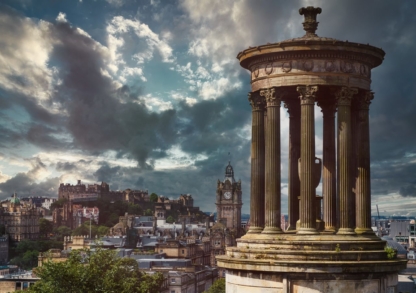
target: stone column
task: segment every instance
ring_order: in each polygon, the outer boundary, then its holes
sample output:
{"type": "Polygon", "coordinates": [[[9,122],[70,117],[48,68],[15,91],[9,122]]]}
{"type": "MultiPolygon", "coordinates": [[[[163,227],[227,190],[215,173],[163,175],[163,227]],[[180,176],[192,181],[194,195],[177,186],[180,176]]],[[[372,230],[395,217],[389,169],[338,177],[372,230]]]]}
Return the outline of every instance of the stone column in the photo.
{"type": "Polygon", "coordinates": [[[300,196],[300,181],[299,176],[298,163],[300,156],[300,101],[297,97],[296,99],[286,99],[284,107],[288,109],[289,117],[289,163],[288,170],[289,168],[288,185],[288,217],[289,225],[287,230],[292,231],[296,230],[296,223],[299,219],[299,201],[298,197],[300,196]]]}
{"type": "Polygon", "coordinates": [[[338,181],[339,207],[339,229],[337,234],[355,234],[353,227],[351,227],[351,220],[349,219],[350,213],[349,214],[350,202],[352,197],[351,178],[351,165],[352,161],[351,157],[352,153],[351,132],[351,103],[352,97],[359,91],[355,88],[341,87],[341,89],[335,92],[338,109],[338,181]]]}
{"type": "Polygon", "coordinates": [[[358,173],[356,184],[356,227],[355,232],[361,234],[374,234],[371,228],[371,208],[370,163],[370,150],[369,127],[369,106],[374,96],[372,92],[368,91],[359,97],[358,103],[359,131],[358,159],[357,163],[358,173]]]}
{"type": "Polygon", "coordinates": [[[248,233],[261,233],[264,227],[264,216],[265,194],[265,154],[264,125],[264,117],[265,103],[264,98],[260,96],[258,92],[249,94],[249,101],[252,107],[252,132],[251,155],[251,182],[250,205],[250,225],[248,233]]]}
{"type": "Polygon", "coordinates": [[[322,110],[323,116],[323,183],[322,181],[324,214],[325,231],[331,232],[335,232],[336,228],[336,158],[335,135],[335,119],[336,105],[333,100],[326,100],[318,103],[322,110]]]}
{"type": "Polygon", "coordinates": [[[300,226],[297,232],[299,234],[319,234],[316,228],[316,196],[314,182],[315,150],[314,105],[318,86],[298,86],[296,91],[300,94],[301,110],[301,144],[300,167],[300,226]]]}
{"type": "Polygon", "coordinates": [[[262,233],[271,234],[283,233],[281,226],[281,160],[280,133],[280,107],[281,99],[284,93],[283,93],[282,89],[269,88],[271,89],[260,90],[260,95],[265,97],[267,110],[267,114],[265,138],[265,191],[265,227],[262,233]]]}
{"type": "Polygon", "coordinates": [[[350,185],[351,183],[351,190],[352,194],[350,202],[349,213],[350,227],[356,227],[356,192],[355,185],[356,187],[357,169],[357,165],[358,141],[359,137],[358,136],[359,129],[358,120],[358,112],[357,99],[358,98],[354,97],[351,102],[351,142],[352,146],[351,155],[351,162],[350,166],[351,178],[350,185]]]}

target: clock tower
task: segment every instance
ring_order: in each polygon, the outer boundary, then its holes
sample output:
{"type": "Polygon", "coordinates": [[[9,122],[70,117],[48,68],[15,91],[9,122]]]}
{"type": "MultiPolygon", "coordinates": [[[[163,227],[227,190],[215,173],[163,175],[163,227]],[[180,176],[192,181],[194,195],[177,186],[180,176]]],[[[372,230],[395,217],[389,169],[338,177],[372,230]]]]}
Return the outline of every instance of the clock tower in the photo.
{"type": "Polygon", "coordinates": [[[241,179],[237,183],[234,178],[234,172],[233,168],[229,162],[225,170],[225,177],[223,181],[218,180],[217,185],[216,199],[217,213],[217,221],[222,223],[234,237],[231,245],[235,245],[235,239],[241,237],[241,212],[242,202],[241,179]]]}

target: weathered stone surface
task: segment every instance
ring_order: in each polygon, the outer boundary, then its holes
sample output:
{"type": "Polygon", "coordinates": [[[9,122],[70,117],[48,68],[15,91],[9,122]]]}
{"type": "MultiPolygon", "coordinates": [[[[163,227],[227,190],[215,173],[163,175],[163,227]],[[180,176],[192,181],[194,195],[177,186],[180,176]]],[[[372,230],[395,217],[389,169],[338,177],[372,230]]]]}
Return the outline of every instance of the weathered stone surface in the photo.
{"type": "Polygon", "coordinates": [[[309,7],[299,10],[305,17],[304,28],[307,34],[299,38],[247,49],[237,55],[240,65],[251,72],[251,93],[250,102],[253,108],[252,127],[250,229],[246,235],[237,241],[237,247],[226,247],[226,254],[216,258],[220,267],[227,270],[227,292],[378,292],[383,293],[394,292],[397,284],[397,272],[405,268],[407,261],[400,259],[389,259],[384,249],[386,243],[372,233],[369,220],[371,215],[369,127],[368,117],[369,103],[374,95],[370,92],[371,80],[371,70],[381,64],[385,54],[383,50],[369,45],[341,41],[316,35],[317,24],[316,15],[322,11],[318,8],[309,7]],[[280,149],[280,114],[279,110],[281,99],[288,110],[290,119],[289,142],[289,232],[280,230],[280,149]],[[314,109],[316,101],[322,109],[324,120],[323,194],[324,208],[323,223],[320,214],[320,198],[316,194],[316,188],[321,171],[315,164],[315,120],[314,109]],[[283,98],[277,99],[276,92],[287,92],[283,98]],[[335,126],[335,112],[337,112],[337,125],[335,126]]]}

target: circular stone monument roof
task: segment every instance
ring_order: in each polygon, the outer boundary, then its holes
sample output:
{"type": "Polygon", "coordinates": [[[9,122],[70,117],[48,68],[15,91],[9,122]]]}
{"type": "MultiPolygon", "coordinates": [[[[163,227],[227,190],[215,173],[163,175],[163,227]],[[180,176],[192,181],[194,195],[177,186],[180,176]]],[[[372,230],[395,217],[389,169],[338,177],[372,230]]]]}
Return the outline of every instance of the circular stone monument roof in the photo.
{"type": "Polygon", "coordinates": [[[270,43],[254,47],[250,47],[237,54],[241,66],[246,69],[251,70],[255,64],[270,61],[289,59],[298,53],[309,53],[310,58],[332,58],[331,54],[338,53],[343,53],[345,58],[353,59],[368,64],[371,69],[381,64],[384,58],[385,52],[381,49],[370,45],[338,40],[333,38],[323,37],[318,36],[315,32],[319,23],[316,20],[316,15],[321,13],[321,8],[310,7],[302,8],[298,11],[301,15],[305,15],[305,19],[303,26],[306,33],[304,36],[290,39],[275,43],[270,43]]]}

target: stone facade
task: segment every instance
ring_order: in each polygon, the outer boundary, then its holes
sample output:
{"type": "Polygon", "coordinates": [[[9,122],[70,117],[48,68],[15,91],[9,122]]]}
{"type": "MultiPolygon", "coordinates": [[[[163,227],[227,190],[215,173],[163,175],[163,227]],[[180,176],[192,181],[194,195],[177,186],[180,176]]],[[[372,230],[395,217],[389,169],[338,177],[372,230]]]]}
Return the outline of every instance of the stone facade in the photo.
{"type": "Polygon", "coordinates": [[[375,94],[371,91],[371,70],[381,64],[385,54],[383,50],[372,46],[316,36],[317,23],[316,16],[321,12],[321,8],[308,7],[299,9],[300,14],[306,16],[303,24],[306,34],[302,37],[247,49],[237,55],[240,65],[251,72],[251,90],[249,100],[252,110],[251,186],[250,203],[250,226],[247,234],[237,241],[237,247],[227,247],[225,256],[217,256],[218,266],[227,270],[227,292],[380,292],[395,292],[397,281],[397,272],[406,267],[406,261],[388,256],[384,249],[386,243],[375,235],[371,228],[370,151],[369,144],[369,105],[375,94]],[[281,230],[280,157],[280,108],[282,104],[289,110],[289,228],[285,231],[281,230]],[[317,158],[315,152],[315,103],[322,109],[324,126],[323,158],[317,158]],[[316,196],[316,189],[322,178],[323,197],[316,196]],[[323,199],[323,219],[321,204],[323,199]]]}
{"type": "Polygon", "coordinates": [[[4,225],[7,233],[12,241],[31,240],[35,240],[39,238],[39,220],[42,216],[42,213],[33,205],[25,203],[21,203],[19,199],[15,193],[14,196],[8,201],[4,202],[2,207],[0,210],[0,224],[4,225]]]}

